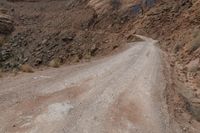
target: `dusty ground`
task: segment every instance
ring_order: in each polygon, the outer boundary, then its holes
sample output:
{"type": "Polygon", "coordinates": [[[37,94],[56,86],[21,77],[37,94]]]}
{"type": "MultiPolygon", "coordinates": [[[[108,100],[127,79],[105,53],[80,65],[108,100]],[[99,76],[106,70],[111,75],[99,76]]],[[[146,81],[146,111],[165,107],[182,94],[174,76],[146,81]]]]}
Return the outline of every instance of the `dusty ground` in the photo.
{"type": "Polygon", "coordinates": [[[167,110],[166,103],[163,94],[167,84],[163,72],[162,62],[159,50],[154,44],[154,40],[148,40],[145,42],[133,43],[129,44],[130,47],[126,50],[116,55],[108,57],[89,63],[73,66],[64,67],[57,69],[49,69],[42,71],[35,72],[34,74],[22,74],[15,77],[9,76],[0,80],[0,92],[1,96],[0,103],[1,110],[0,115],[0,123],[1,127],[0,130],[2,133],[19,132],[42,133],[46,132],[89,133],[125,133],[123,132],[132,133],[132,132],[145,133],[149,132],[156,133],[169,133],[182,132],[175,125],[171,126],[167,110]]]}

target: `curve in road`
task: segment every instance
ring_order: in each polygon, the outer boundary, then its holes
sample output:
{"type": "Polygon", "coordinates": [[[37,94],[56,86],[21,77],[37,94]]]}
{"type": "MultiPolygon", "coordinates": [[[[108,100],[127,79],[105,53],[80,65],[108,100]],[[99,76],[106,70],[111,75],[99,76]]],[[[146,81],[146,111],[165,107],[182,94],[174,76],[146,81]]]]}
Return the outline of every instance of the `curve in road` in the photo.
{"type": "Polygon", "coordinates": [[[85,64],[65,67],[64,66],[58,69],[50,69],[30,74],[22,74],[15,77],[6,77],[0,80],[0,132],[5,133],[19,132],[20,133],[105,133],[168,133],[170,132],[168,119],[166,111],[166,107],[162,95],[165,88],[166,84],[162,70],[162,62],[160,57],[160,53],[158,48],[154,46],[155,41],[154,40],[142,37],[146,41],[134,43],[130,43],[130,48],[118,54],[85,64]]]}

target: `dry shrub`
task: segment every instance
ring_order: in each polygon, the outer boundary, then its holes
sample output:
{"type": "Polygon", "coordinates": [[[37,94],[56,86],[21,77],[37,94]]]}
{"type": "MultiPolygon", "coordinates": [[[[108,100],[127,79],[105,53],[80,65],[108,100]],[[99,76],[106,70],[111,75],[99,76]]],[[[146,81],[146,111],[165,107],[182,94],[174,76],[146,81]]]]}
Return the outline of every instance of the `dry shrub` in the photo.
{"type": "Polygon", "coordinates": [[[52,67],[56,68],[60,67],[61,63],[61,60],[57,58],[54,59],[49,62],[49,66],[52,67]]]}
{"type": "Polygon", "coordinates": [[[21,65],[20,70],[24,72],[31,73],[35,72],[34,71],[33,68],[29,65],[27,64],[23,64],[25,65],[21,65]]]}
{"type": "Polygon", "coordinates": [[[7,42],[7,38],[4,36],[0,36],[0,46],[1,46],[5,43],[7,42]]]}

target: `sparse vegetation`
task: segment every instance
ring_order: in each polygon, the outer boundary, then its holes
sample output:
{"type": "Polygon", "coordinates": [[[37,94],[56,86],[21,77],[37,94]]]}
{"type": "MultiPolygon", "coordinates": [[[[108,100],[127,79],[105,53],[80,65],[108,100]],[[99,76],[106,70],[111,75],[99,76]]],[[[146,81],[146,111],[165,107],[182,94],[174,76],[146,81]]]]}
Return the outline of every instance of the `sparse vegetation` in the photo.
{"type": "Polygon", "coordinates": [[[54,59],[49,62],[49,66],[52,67],[56,68],[60,67],[61,63],[61,60],[57,58],[54,59]]]}
{"type": "MultiPolygon", "coordinates": [[[[194,101],[188,101],[185,105],[181,95],[177,94],[176,89],[176,81],[179,81],[184,85],[179,88],[184,91],[189,88],[193,94],[190,95],[200,98],[200,63],[199,59],[200,51],[200,1],[196,0],[167,0],[163,1],[159,0],[69,0],[67,1],[61,0],[2,0],[0,10],[0,77],[2,81],[3,89],[9,91],[9,93],[2,94],[4,100],[14,100],[15,106],[23,104],[22,100],[27,100],[31,103],[35,101],[36,93],[33,93],[34,99],[20,99],[23,94],[15,96],[16,90],[21,90],[29,88],[34,84],[27,82],[22,87],[20,80],[24,80],[30,74],[17,75],[19,71],[30,73],[35,72],[33,68],[47,65],[56,71],[57,75],[63,71],[59,67],[64,63],[68,64],[79,63],[90,61],[95,57],[99,58],[109,54],[113,54],[116,52],[120,52],[128,48],[126,43],[133,47],[137,43],[131,43],[143,40],[133,34],[146,36],[159,41],[155,46],[161,48],[160,54],[154,54],[154,48],[150,49],[152,44],[143,46],[141,45],[135,50],[139,56],[142,52],[146,52],[142,58],[133,55],[136,53],[129,54],[142,62],[147,61],[151,63],[155,61],[155,68],[163,69],[163,78],[166,78],[166,84],[169,79],[169,84],[167,84],[165,98],[168,108],[165,109],[174,122],[184,128],[184,132],[190,132],[189,127],[193,131],[195,127],[199,127],[195,121],[189,119],[187,114],[190,110],[200,121],[200,99],[198,99],[198,104],[193,104],[194,101]],[[157,56],[162,56],[168,59],[163,58],[163,62],[158,60],[157,56]],[[186,111],[185,106],[190,103],[191,109],[186,111]],[[17,85],[18,83],[19,87],[14,90],[11,85],[17,85]],[[10,93],[11,89],[15,91],[14,93],[10,93]],[[198,86],[195,85],[196,78],[198,86]],[[8,72],[8,82],[6,72],[8,72]],[[166,64],[166,67],[160,64],[166,64]],[[14,74],[15,78],[11,79],[14,74]],[[169,65],[169,71],[167,70],[169,65]]],[[[51,75],[51,69],[42,73],[38,79],[38,73],[33,74],[34,77],[30,80],[39,83],[38,80],[43,79],[50,81],[55,77],[51,75]]],[[[20,124],[16,125],[17,120],[7,124],[6,131],[11,126],[18,130],[21,126],[20,124]]],[[[114,69],[127,64],[122,62],[119,66],[114,66],[114,69]]],[[[27,92],[27,96],[22,96],[23,98],[33,94],[27,92]]],[[[55,94],[50,96],[57,97],[60,93],[55,94]]],[[[143,69],[150,68],[147,64],[143,69]]],[[[67,96],[62,95],[60,100],[67,96]]],[[[10,101],[4,101],[6,105],[10,101]]],[[[46,67],[40,69],[45,71],[46,67]]],[[[24,109],[26,115],[28,110],[24,109]]],[[[133,68],[133,73],[137,70],[133,68]]],[[[127,74],[125,70],[122,74],[127,74]]],[[[43,88],[45,84],[40,84],[43,88]]],[[[81,85],[81,89],[86,87],[81,85]]],[[[44,100],[39,97],[39,101],[44,100]]],[[[64,128],[62,132],[67,132],[64,128]]],[[[74,85],[76,88],[80,85],[74,85]]],[[[138,112],[136,107],[134,111],[138,112]]],[[[49,84],[46,84],[48,89],[49,84]]],[[[65,91],[60,91],[61,94],[65,91]]],[[[137,64],[141,62],[136,62],[136,66],[137,64]]]]}
{"type": "Polygon", "coordinates": [[[31,73],[35,72],[34,71],[32,67],[28,64],[23,64],[25,65],[21,65],[20,70],[24,72],[31,73]]]}
{"type": "Polygon", "coordinates": [[[7,38],[4,36],[0,36],[0,46],[1,46],[5,43],[7,42],[7,38]]]}

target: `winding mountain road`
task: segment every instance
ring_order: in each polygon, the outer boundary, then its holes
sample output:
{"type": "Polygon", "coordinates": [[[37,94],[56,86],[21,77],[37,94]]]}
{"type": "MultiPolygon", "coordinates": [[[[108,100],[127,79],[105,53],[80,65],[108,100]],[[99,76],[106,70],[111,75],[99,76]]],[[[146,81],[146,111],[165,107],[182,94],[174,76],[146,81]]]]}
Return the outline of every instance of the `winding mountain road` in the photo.
{"type": "Polygon", "coordinates": [[[14,77],[10,76],[0,79],[0,132],[3,133],[170,133],[169,122],[167,115],[165,102],[163,96],[163,92],[166,86],[166,82],[163,73],[162,61],[159,50],[154,44],[156,41],[144,37],[145,41],[129,44],[129,48],[118,54],[84,64],[68,66],[63,66],[57,69],[52,68],[42,71],[38,71],[32,74],[23,73],[14,77]]]}

